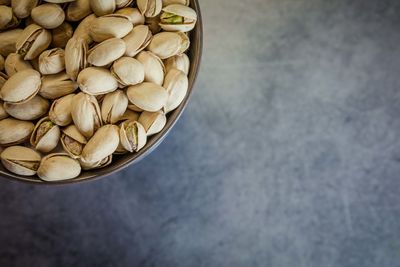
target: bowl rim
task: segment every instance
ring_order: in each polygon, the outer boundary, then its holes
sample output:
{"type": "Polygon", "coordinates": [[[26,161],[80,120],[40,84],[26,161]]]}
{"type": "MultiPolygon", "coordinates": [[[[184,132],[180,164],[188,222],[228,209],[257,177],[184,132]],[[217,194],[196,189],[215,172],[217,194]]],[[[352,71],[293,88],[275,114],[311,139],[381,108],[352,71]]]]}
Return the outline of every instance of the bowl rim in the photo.
{"type": "Polygon", "coordinates": [[[9,180],[24,183],[38,185],[44,185],[59,186],[87,182],[105,178],[139,162],[145,158],[155,150],[164,140],[170,132],[181,116],[186,108],[192,95],[198,75],[202,59],[203,43],[203,28],[201,10],[198,0],[191,0],[191,7],[196,10],[198,18],[194,31],[190,33],[191,35],[191,41],[195,40],[194,45],[189,51],[192,56],[190,59],[191,61],[189,77],[189,89],[183,101],[177,109],[173,111],[169,118],[165,127],[161,132],[151,137],[150,141],[146,145],[142,150],[135,154],[126,154],[131,156],[129,157],[120,158],[118,162],[105,167],[106,168],[85,171],[85,176],[81,177],[82,174],[76,178],[68,180],[49,182],[34,178],[21,176],[0,170],[0,176],[9,180]]]}

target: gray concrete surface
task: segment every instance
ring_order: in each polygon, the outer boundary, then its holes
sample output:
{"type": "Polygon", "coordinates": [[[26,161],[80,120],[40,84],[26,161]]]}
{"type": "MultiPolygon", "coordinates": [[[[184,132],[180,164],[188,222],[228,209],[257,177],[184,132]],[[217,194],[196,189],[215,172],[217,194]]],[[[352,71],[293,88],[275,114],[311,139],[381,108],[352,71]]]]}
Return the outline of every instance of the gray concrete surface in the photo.
{"type": "Polygon", "coordinates": [[[226,1],[202,0],[205,31],[204,60],[194,96],[181,120],[159,149],[141,163],[112,177],[94,182],[55,188],[30,186],[0,179],[0,266],[79,266],[244,267],[396,267],[400,265],[400,2],[395,0],[278,0],[226,1]]]}

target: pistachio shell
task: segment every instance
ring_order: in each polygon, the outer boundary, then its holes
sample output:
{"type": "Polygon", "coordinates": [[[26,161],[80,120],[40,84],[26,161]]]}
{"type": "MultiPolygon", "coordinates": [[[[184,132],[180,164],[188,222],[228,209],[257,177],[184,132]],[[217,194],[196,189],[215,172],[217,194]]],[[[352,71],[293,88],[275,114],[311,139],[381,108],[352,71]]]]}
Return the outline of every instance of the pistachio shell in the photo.
{"type": "Polygon", "coordinates": [[[117,9],[123,8],[131,5],[134,1],[135,0],[115,0],[116,5],[117,9]]]}
{"type": "Polygon", "coordinates": [[[124,114],[127,109],[128,103],[128,99],[124,92],[122,90],[118,90],[113,92],[106,95],[102,103],[101,110],[102,118],[104,123],[109,124],[109,123],[114,124],[120,120],[120,119],[124,114]]]}
{"type": "Polygon", "coordinates": [[[119,130],[118,126],[112,125],[105,125],[100,128],[88,142],[84,148],[81,156],[83,161],[87,163],[94,163],[100,161],[114,153],[117,148],[119,144],[119,130]]]}
{"type": "Polygon", "coordinates": [[[3,86],[0,91],[0,96],[5,102],[16,103],[23,103],[28,101],[34,97],[40,89],[41,83],[40,77],[40,73],[36,71],[31,69],[27,69],[19,72],[9,78],[3,86]]]}
{"type": "Polygon", "coordinates": [[[136,112],[143,112],[143,109],[142,109],[131,103],[128,105],[128,109],[133,111],[136,112]]]}
{"type": "Polygon", "coordinates": [[[44,51],[39,57],[39,68],[40,72],[44,75],[56,74],[63,71],[65,68],[65,52],[63,49],[59,48],[55,48],[53,49],[44,51]]]}
{"type": "Polygon", "coordinates": [[[0,41],[1,39],[0,46],[0,53],[3,57],[7,57],[10,53],[12,53],[16,52],[16,44],[17,40],[23,31],[22,29],[12,29],[14,30],[9,30],[4,32],[0,32],[0,41]]]}
{"type": "Polygon", "coordinates": [[[6,81],[7,81],[8,77],[7,75],[1,72],[0,73],[0,89],[2,88],[6,81]]]}
{"type": "Polygon", "coordinates": [[[187,32],[193,30],[197,21],[197,15],[195,11],[191,8],[187,6],[178,4],[172,4],[163,8],[163,12],[160,18],[160,25],[163,30],[168,31],[172,31],[187,32]]]}
{"type": "Polygon", "coordinates": [[[115,152],[113,153],[117,155],[122,155],[127,153],[129,152],[125,149],[121,143],[122,142],[120,142],[115,152]]]}
{"type": "Polygon", "coordinates": [[[5,63],[5,60],[3,56],[1,54],[0,57],[0,71],[3,71],[5,66],[4,67],[5,63]]]}
{"type": "Polygon", "coordinates": [[[116,11],[115,14],[119,14],[123,15],[129,19],[131,23],[135,26],[139,25],[143,25],[145,21],[145,19],[144,17],[137,8],[127,7],[126,7],[116,11]]]}
{"type": "Polygon", "coordinates": [[[185,73],[179,70],[175,69],[171,69],[166,75],[163,87],[167,90],[168,94],[168,99],[166,104],[164,108],[165,114],[177,108],[181,104],[185,97],[187,93],[188,89],[188,79],[185,73]]]}
{"type": "Polygon", "coordinates": [[[62,130],[62,132],[61,143],[64,149],[71,157],[76,159],[79,158],[82,152],[84,146],[87,142],[86,138],[79,132],[78,128],[74,125],[70,125],[62,130]]]}
{"type": "Polygon", "coordinates": [[[16,17],[21,18],[26,18],[30,15],[33,8],[37,6],[38,2],[38,0],[11,0],[11,6],[16,17]]]}
{"type": "Polygon", "coordinates": [[[88,52],[88,45],[85,40],[85,39],[77,37],[72,37],[68,42],[65,49],[65,64],[66,72],[73,81],[75,81],[80,71],[84,69],[87,65],[86,56],[88,52]]]}
{"type": "Polygon", "coordinates": [[[130,86],[127,91],[127,95],[130,102],[137,106],[145,111],[155,112],[159,110],[167,103],[168,95],[167,91],[162,87],[156,84],[146,82],[138,85],[130,86]]]}
{"type": "Polygon", "coordinates": [[[23,70],[27,69],[31,69],[33,68],[29,61],[24,60],[22,56],[20,54],[14,53],[10,53],[7,57],[5,61],[5,70],[8,76],[10,77],[16,73],[23,70]]]}
{"type": "Polygon", "coordinates": [[[8,170],[13,173],[24,176],[31,176],[35,175],[40,163],[41,159],[41,155],[32,149],[26,147],[20,146],[12,146],[5,149],[0,155],[3,166],[8,170]]]}
{"type": "Polygon", "coordinates": [[[113,38],[106,40],[95,46],[89,51],[88,59],[88,63],[92,64],[92,65],[100,67],[105,66],[113,62],[124,55],[126,48],[125,42],[121,39],[117,38],[113,38]]]}
{"type": "Polygon", "coordinates": [[[90,5],[90,1],[88,0],[77,0],[69,4],[66,12],[66,16],[67,20],[72,21],[79,21],[83,19],[87,16],[91,14],[92,12],[90,5]]]}
{"type": "Polygon", "coordinates": [[[133,57],[137,55],[138,53],[146,48],[150,42],[152,38],[152,35],[147,25],[139,25],[135,27],[134,27],[132,31],[126,36],[123,39],[126,45],[126,50],[125,55],[129,57],[133,57]]]}
{"type": "Polygon", "coordinates": [[[0,30],[4,30],[16,27],[20,23],[19,19],[14,16],[13,13],[12,8],[8,7],[9,6],[0,5],[0,30]]]}
{"type": "Polygon", "coordinates": [[[111,38],[122,38],[126,36],[133,28],[133,24],[126,18],[118,17],[106,16],[104,17],[100,17],[94,20],[91,25],[89,30],[90,34],[94,41],[101,42],[111,38]]]}
{"type": "Polygon", "coordinates": [[[160,132],[165,126],[167,121],[165,114],[161,111],[155,112],[150,112],[144,111],[140,116],[138,120],[139,123],[142,124],[146,132],[147,136],[150,136],[160,132]]]}
{"type": "Polygon", "coordinates": [[[155,35],[149,45],[148,50],[152,52],[162,59],[165,59],[177,55],[184,53],[189,47],[190,41],[186,34],[181,32],[162,32],[155,35]]]}
{"type": "Polygon", "coordinates": [[[90,28],[92,24],[97,18],[95,14],[91,14],[82,20],[75,30],[73,37],[80,38],[84,39],[87,44],[90,45],[93,41],[92,37],[90,35],[90,28]]]}
{"type": "Polygon", "coordinates": [[[52,41],[51,45],[54,47],[65,48],[66,45],[68,41],[72,36],[74,32],[72,27],[69,23],[65,22],[63,22],[60,26],[56,28],[51,31],[52,35],[52,41]]]}
{"type": "Polygon", "coordinates": [[[137,152],[144,147],[147,141],[147,138],[146,133],[144,128],[139,122],[135,121],[126,121],[121,124],[119,133],[122,146],[128,151],[131,152],[137,152]]]}
{"type": "Polygon", "coordinates": [[[167,73],[172,69],[177,69],[182,71],[187,75],[189,74],[190,62],[189,57],[185,54],[180,54],[182,55],[178,55],[169,58],[164,61],[165,68],[167,73]]]}
{"type": "Polygon", "coordinates": [[[62,153],[56,153],[54,154],[50,154],[43,158],[40,165],[38,171],[37,169],[37,174],[39,177],[41,179],[48,182],[53,182],[65,180],[69,180],[75,178],[79,175],[81,171],[81,167],[78,161],[69,157],[68,154],[62,153]]]}
{"type": "Polygon", "coordinates": [[[7,118],[9,114],[8,114],[3,106],[3,102],[4,101],[0,100],[0,120],[7,118]]]}
{"type": "Polygon", "coordinates": [[[145,26],[146,24],[149,28],[152,34],[154,35],[160,32],[161,30],[161,28],[159,24],[160,22],[160,16],[156,16],[156,17],[149,18],[151,17],[146,17],[145,22],[145,26]]]}
{"type": "Polygon", "coordinates": [[[139,113],[129,109],[127,109],[124,114],[120,117],[120,121],[131,120],[136,121],[138,120],[140,115],[139,113]]]}
{"type": "Polygon", "coordinates": [[[72,107],[72,100],[75,95],[74,94],[70,94],[65,96],[54,101],[51,106],[49,113],[49,117],[51,121],[60,126],[66,126],[72,123],[71,109],[72,107]]]}
{"type": "Polygon", "coordinates": [[[7,113],[11,116],[17,119],[30,121],[28,120],[35,120],[41,117],[46,114],[49,109],[49,102],[45,99],[41,97],[37,95],[30,100],[22,104],[18,104],[4,103],[4,108],[7,113]]]}
{"type": "Polygon", "coordinates": [[[78,88],[78,84],[70,79],[68,75],[64,72],[61,73],[50,75],[43,76],[42,81],[42,85],[40,89],[39,94],[43,97],[47,99],[55,99],[72,93],[78,88]]]}
{"type": "Polygon", "coordinates": [[[137,5],[142,14],[146,16],[147,17],[154,17],[161,13],[162,5],[162,0],[137,0],[137,5]]]}
{"type": "Polygon", "coordinates": [[[90,0],[90,6],[94,13],[98,16],[102,16],[108,14],[110,14],[114,12],[116,8],[116,5],[115,0],[90,0]]]}
{"type": "Polygon", "coordinates": [[[72,108],[71,113],[73,121],[76,126],[79,130],[85,137],[89,138],[93,135],[95,131],[102,126],[101,115],[100,108],[97,101],[95,97],[84,93],[78,93],[73,99],[72,104],[72,108]]]}
{"type": "Polygon", "coordinates": [[[162,0],[163,4],[163,7],[165,7],[172,4],[178,4],[182,5],[189,6],[190,2],[190,0],[162,0]]]}
{"type": "Polygon", "coordinates": [[[22,143],[26,141],[30,136],[34,128],[34,124],[27,121],[23,121],[11,118],[7,118],[0,121],[0,145],[4,146],[8,146],[22,143]]]}
{"type": "Polygon", "coordinates": [[[140,83],[144,81],[144,68],[142,64],[137,60],[133,58],[127,57],[123,57],[115,61],[111,69],[111,72],[116,79],[122,87],[133,85],[140,83]]]}
{"type": "Polygon", "coordinates": [[[82,160],[82,158],[79,159],[79,161],[82,167],[82,169],[86,170],[90,170],[102,168],[107,166],[112,163],[112,155],[109,156],[97,162],[91,163],[86,162],[82,160]]]}
{"type": "Polygon", "coordinates": [[[47,49],[51,42],[52,37],[49,31],[35,24],[31,24],[25,28],[19,37],[16,43],[17,53],[23,55],[25,60],[31,60],[35,58],[40,55],[40,53],[47,49]]]}
{"type": "Polygon", "coordinates": [[[145,73],[145,81],[147,82],[151,82],[156,84],[161,85],[163,84],[165,72],[165,68],[163,63],[161,59],[154,54],[150,52],[146,51],[141,51],[137,57],[137,60],[141,62],[143,64],[145,73]]]}
{"type": "Polygon", "coordinates": [[[30,140],[31,145],[37,150],[45,153],[49,152],[55,148],[58,144],[60,137],[60,130],[59,125],[54,124],[47,116],[39,121],[36,125],[32,134],[30,140]]]}
{"type": "Polygon", "coordinates": [[[43,4],[36,7],[32,9],[31,16],[32,18],[36,23],[44,28],[49,29],[53,29],[58,27],[59,26],[64,22],[65,18],[65,14],[63,10],[59,5],[55,4],[43,4]]]}
{"type": "Polygon", "coordinates": [[[118,88],[118,81],[114,78],[109,70],[97,67],[90,67],[80,71],[77,81],[81,90],[86,93],[91,95],[95,95],[104,94],[114,91],[118,88]]]}

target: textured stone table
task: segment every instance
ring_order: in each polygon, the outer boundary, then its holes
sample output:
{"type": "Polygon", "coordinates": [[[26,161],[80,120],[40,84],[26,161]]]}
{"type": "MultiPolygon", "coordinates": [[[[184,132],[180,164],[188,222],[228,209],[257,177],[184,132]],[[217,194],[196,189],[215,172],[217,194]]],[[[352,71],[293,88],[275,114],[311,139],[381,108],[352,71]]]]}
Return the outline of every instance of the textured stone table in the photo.
{"type": "Polygon", "coordinates": [[[400,2],[396,0],[280,0],[225,1],[202,0],[205,29],[205,44],[203,65],[192,101],[176,127],[158,150],[141,163],[111,177],[98,181],[63,187],[37,187],[0,179],[0,266],[41,266],[79,266],[242,267],[377,267],[400,267],[400,2]]]}

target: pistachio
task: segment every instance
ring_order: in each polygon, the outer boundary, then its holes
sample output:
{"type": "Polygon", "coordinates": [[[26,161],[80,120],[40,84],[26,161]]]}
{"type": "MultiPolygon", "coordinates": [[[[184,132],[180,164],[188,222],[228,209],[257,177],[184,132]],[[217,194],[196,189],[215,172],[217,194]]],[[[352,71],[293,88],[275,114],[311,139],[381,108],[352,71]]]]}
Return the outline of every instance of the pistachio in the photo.
{"type": "Polygon", "coordinates": [[[120,142],[117,148],[114,153],[114,154],[118,155],[122,155],[128,153],[128,152],[123,146],[121,143],[122,142],[120,142]]]}
{"type": "Polygon", "coordinates": [[[144,128],[139,122],[135,121],[126,121],[121,124],[119,133],[120,135],[120,140],[122,145],[127,151],[132,152],[137,152],[144,147],[147,141],[147,138],[146,133],[144,128]]]}
{"type": "Polygon", "coordinates": [[[142,124],[146,132],[147,136],[150,136],[160,132],[165,126],[167,121],[166,117],[164,112],[160,111],[154,112],[150,112],[144,111],[140,116],[138,120],[139,123],[142,124]]]}
{"type": "Polygon", "coordinates": [[[54,47],[65,48],[66,45],[68,41],[72,36],[74,32],[72,27],[69,23],[65,22],[63,22],[60,26],[52,30],[52,41],[51,45],[54,47]]]}
{"type": "Polygon", "coordinates": [[[128,105],[128,109],[132,111],[140,113],[140,112],[144,112],[142,111],[144,110],[131,103],[129,104],[128,105]]]}
{"type": "Polygon", "coordinates": [[[114,12],[116,8],[116,5],[115,0],[90,0],[90,6],[94,13],[98,16],[102,16],[108,14],[110,14],[114,12]]]}
{"type": "Polygon", "coordinates": [[[47,99],[55,99],[72,93],[78,88],[78,84],[70,79],[68,75],[64,72],[61,73],[50,75],[43,76],[42,81],[42,85],[40,89],[39,94],[43,97],[47,99]]]}
{"type": "Polygon", "coordinates": [[[41,155],[32,149],[26,147],[20,146],[12,146],[5,149],[0,155],[3,166],[8,170],[13,173],[24,176],[31,176],[35,175],[40,163],[41,159],[41,155]]]}
{"type": "Polygon", "coordinates": [[[125,87],[130,85],[134,85],[140,83],[144,81],[144,68],[142,64],[137,60],[133,58],[127,57],[122,57],[114,62],[111,69],[112,74],[117,80],[121,86],[119,87],[125,87]]]}
{"type": "Polygon", "coordinates": [[[126,36],[123,39],[126,45],[126,50],[125,55],[129,57],[133,57],[137,55],[138,53],[146,48],[150,42],[152,38],[152,35],[147,25],[139,25],[135,27],[134,27],[132,31],[126,36]]]}
{"type": "Polygon", "coordinates": [[[94,20],[91,25],[89,31],[90,35],[95,42],[101,42],[111,38],[122,38],[126,36],[133,28],[133,24],[126,18],[120,17],[106,16],[104,17],[100,17],[94,20]]]}
{"type": "Polygon", "coordinates": [[[92,13],[92,11],[90,7],[90,1],[88,0],[78,0],[71,2],[68,6],[66,13],[66,16],[67,20],[72,21],[79,21],[83,19],[92,13]]]}
{"type": "Polygon", "coordinates": [[[84,39],[87,44],[90,45],[93,41],[92,37],[90,35],[90,28],[92,24],[96,19],[97,18],[95,14],[91,14],[82,20],[75,30],[73,37],[80,38],[84,39]]]}
{"type": "Polygon", "coordinates": [[[135,0],[115,0],[116,5],[117,9],[119,9],[130,6],[134,1],[135,0]]]}
{"type": "Polygon", "coordinates": [[[0,121],[0,145],[5,146],[20,144],[24,142],[28,139],[32,132],[34,128],[34,124],[27,121],[23,121],[11,118],[7,118],[0,121]]]}
{"type": "Polygon", "coordinates": [[[52,48],[54,49],[44,51],[39,57],[39,69],[40,71],[43,75],[56,74],[63,71],[65,68],[65,53],[63,49],[59,48],[52,48]]]}
{"type": "Polygon", "coordinates": [[[85,39],[77,37],[72,37],[68,42],[65,49],[65,64],[66,72],[73,81],[75,81],[80,71],[84,69],[87,65],[86,55],[88,51],[88,45],[85,40],[85,39]]]}
{"type": "Polygon", "coordinates": [[[80,158],[79,161],[81,165],[83,170],[91,170],[96,169],[103,168],[107,166],[112,163],[112,155],[109,155],[109,156],[99,161],[92,163],[91,163],[86,162],[80,158]]]}
{"type": "Polygon", "coordinates": [[[127,7],[126,7],[116,11],[115,14],[119,14],[123,15],[128,18],[129,21],[135,26],[139,25],[143,25],[145,21],[145,19],[144,17],[137,8],[127,7]]]}
{"type": "Polygon", "coordinates": [[[84,93],[78,93],[73,99],[71,113],[73,121],[76,126],[79,130],[85,137],[90,138],[102,125],[100,108],[97,101],[95,97],[84,93]]]}
{"type": "Polygon", "coordinates": [[[16,44],[17,40],[23,31],[22,29],[12,29],[14,30],[9,30],[4,32],[0,32],[0,41],[1,39],[0,46],[0,53],[3,57],[7,57],[10,53],[12,53],[16,52],[16,44]]]}
{"type": "Polygon", "coordinates": [[[165,59],[177,55],[184,53],[189,47],[190,41],[188,37],[185,33],[179,32],[162,32],[155,35],[149,45],[148,50],[152,52],[162,59],[165,59]]]}
{"type": "Polygon", "coordinates": [[[116,60],[124,55],[126,48],[125,42],[121,39],[117,38],[111,38],[93,47],[89,52],[87,62],[95,66],[101,67],[110,64],[116,60]]]}
{"type": "Polygon", "coordinates": [[[1,72],[0,73],[0,89],[2,88],[6,81],[7,81],[8,77],[7,75],[1,72]]]}
{"type": "Polygon", "coordinates": [[[168,93],[168,99],[166,104],[164,108],[165,114],[177,108],[181,104],[185,97],[187,93],[188,89],[188,79],[185,73],[179,70],[175,69],[171,69],[166,75],[163,87],[165,88],[168,93]]]}
{"type": "Polygon", "coordinates": [[[167,103],[168,95],[167,91],[162,87],[156,84],[152,83],[145,82],[138,85],[130,86],[127,91],[127,95],[130,102],[145,111],[155,112],[161,109],[167,103]]]}
{"type": "Polygon", "coordinates": [[[0,57],[0,71],[3,71],[5,66],[5,60],[3,56],[1,54],[0,57]]]}
{"type": "Polygon", "coordinates": [[[162,5],[162,0],[137,0],[137,5],[142,14],[146,16],[147,17],[154,17],[161,13],[162,5]]]}
{"type": "Polygon", "coordinates": [[[13,8],[7,7],[9,6],[0,5],[0,30],[4,30],[16,27],[20,22],[18,18],[14,16],[12,9],[13,8]]]}
{"type": "Polygon", "coordinates": [[[3,86],[0,91],[0,96],[5,102],[16,103],[23,103],[28,101],[34,97],[40,89],[41,83],[40,77],[40,73],[36,71],[31,69],[27,69],[19,72],[9,78],[3,86]]]}
{"type": "Polygon", "coordinates": [[[7,118],[9,114],[7,113],[3,105],[3,101],[1,99],[0,101],[0,120],[7,118]]]}
{"type": "Polygon", "coordinates": [[[81,157],[84,162],[89,163],[94,163],[100,161],[109,156],[112,155],[117,148],[120,142],[119,137],[119,130],[118,126],[112,125],[104,125],[96,132],[83,149],[81,157]]]}
{"type": "Polygon", "coordinates": [[[162,0],[163,4],[163,8],[164,7],[174,4],[178,4],[182,5],[189,6],[190,2],[190,0],[162,0]]]}
{"type": "Polygon", "coordinates": [[[5,70],[8,76],[10,77],[16,73],[20,71],[28,69],[32,69],[32,66],[29,61],[24,60],[22,55],[15,53],[10,53],[7,57],[5,61],[5,70]]]}
{"type": "Polygon", "coordinates": [[[40,55],[40,53],[44,51],[50,45],[52,36],[49,31],[35,24],[31,24],[25,28],[19,37],[16,43],[17,53],[23,55],[25,60],[31,60],[35,58],[40,55]]]}
{"type": "Polygon", "coordinates": [[[59,126],[52,122],[49,117],[45,117],[39,121],[36,125],[32,134],[30,140],[31,145],[37,150],[45,153],[49,152],[55,148],[58,144],[60,137],[60,130],[59,126]]]}
{"type": "Polygon", "coordinates": [[[68,154],[62,153],[53,153],[55,154],[50,154],[43,158],[37,171],[37,174],[39,177],[41,179],[48,182],[54,182],[58,181],[69,180],[75,178],[79,175],[81,171],[81,167],[78,161],[69,157],[68,154]]]}
{"type": "Polygon", "coordinates": [[[138,120],[140,115],[139,113],[129,109],[128,108],[122,116],[121,116],[119,120],[121,121],[130,120],[136,121],[138,120]]]}
{"type": "Polygon", "coordinates": [[[58,99],[53,102],[50,108],[49,115],[50,120],[56,124],[60,126],[66,126],[72,123],[72,118],[71,114],[72,104],[73,97],[75,96],[74,94],[70,94],[58,99]]]}
{"type": "Polygon", "coordinates": [[[30,15],[33,8],[37,6],[38,2],[38,0],[11,0],[11,6],[16,17],[20,18],[21,19],[26,18],[30,15]]]}
{"type": "Polygon", "coordinates": [[[128,99],[124,92],[121,90],[117,90],[113,92],[106,95],[102,103],[101,110],[102,118],[104,123],[109,124],[109,123],[114,124],[120,120],[120,119],[124,114],[127,109],[128,103],[128,99]]]}
{"type": "Polygon", "coordinates": [[[172,69],[177,69],[182,71],[187,75],[189,74],[190,62],[189,57],[185,54],[180,54],[182,55],[178,55],[169,58],[164,61],[165,68],[167,73],[172,69]]]}
{"type": "Polygon", "coordinates": [[[197,21],[197,15],[195,11],[191,8],[187,6],[178,4],[173,4],[167,6],[163,8],[163,12],[160,18],[160,25],[163,30],[168,31],[172,31],[187,32],[193,30],[197,21]]]}
{"type": "Polygon", "coordinates": [[[71,157],[76,159],[79,158],[82,152],[83,148],[87,142],[86,138],[79,132],[78,128],[74,125],[71,125],[62,130],[62,132],[61,143],[64,149],[71,157]]]}
{"type": "Polygon", "coordinates": [[[41,117],[46,114],[49,109],[49,102],[45,99],[37,95],[30,100],[22,104],[18,104],[4,103],[4,108],[7,113],[13,117],[17,119],[31,121],[31,120],[35,120],[41,117]]]}
{"type": "Polygon", "coordinates": [[[159,33],[161,31],[160,20],[160,16],[155,16],[157,17],[146,17],[145,21],[145,25],[147,25],[152,33],[153,35],[159,33]]]}
{"type": "Polygon", "coordinates": [[[65,18],[65,14],[63,10],[59,5],[55,4],[48,3],[46,4],[42,4],[34,8],[33,9],[31,13],[32,18],[36,23],[44,28],[48,29],[52,29],[56,28],[62,24],[64,22],[65,18]]]}
{"type": "Polygon", "coordinates": [[[86,93],[91,95],[95,95],[104,94],[114,91],[118,88],[118,81],[114,78],[109,70],[97,67],[90,67],[80,71],[77,81],[81,90],[86,93]]]}
{"type": "Polygon", "coordinates": [[[145,73],[145,81],[147,82],[151,82],[156,84],[161,85],[163,84],[165,72],[165,68],[163,63],[161,59],[154,54],[150,52],[146,51],[141,51],[137,57],[137,60],[141,62],[143,64],[145,73]]]}

